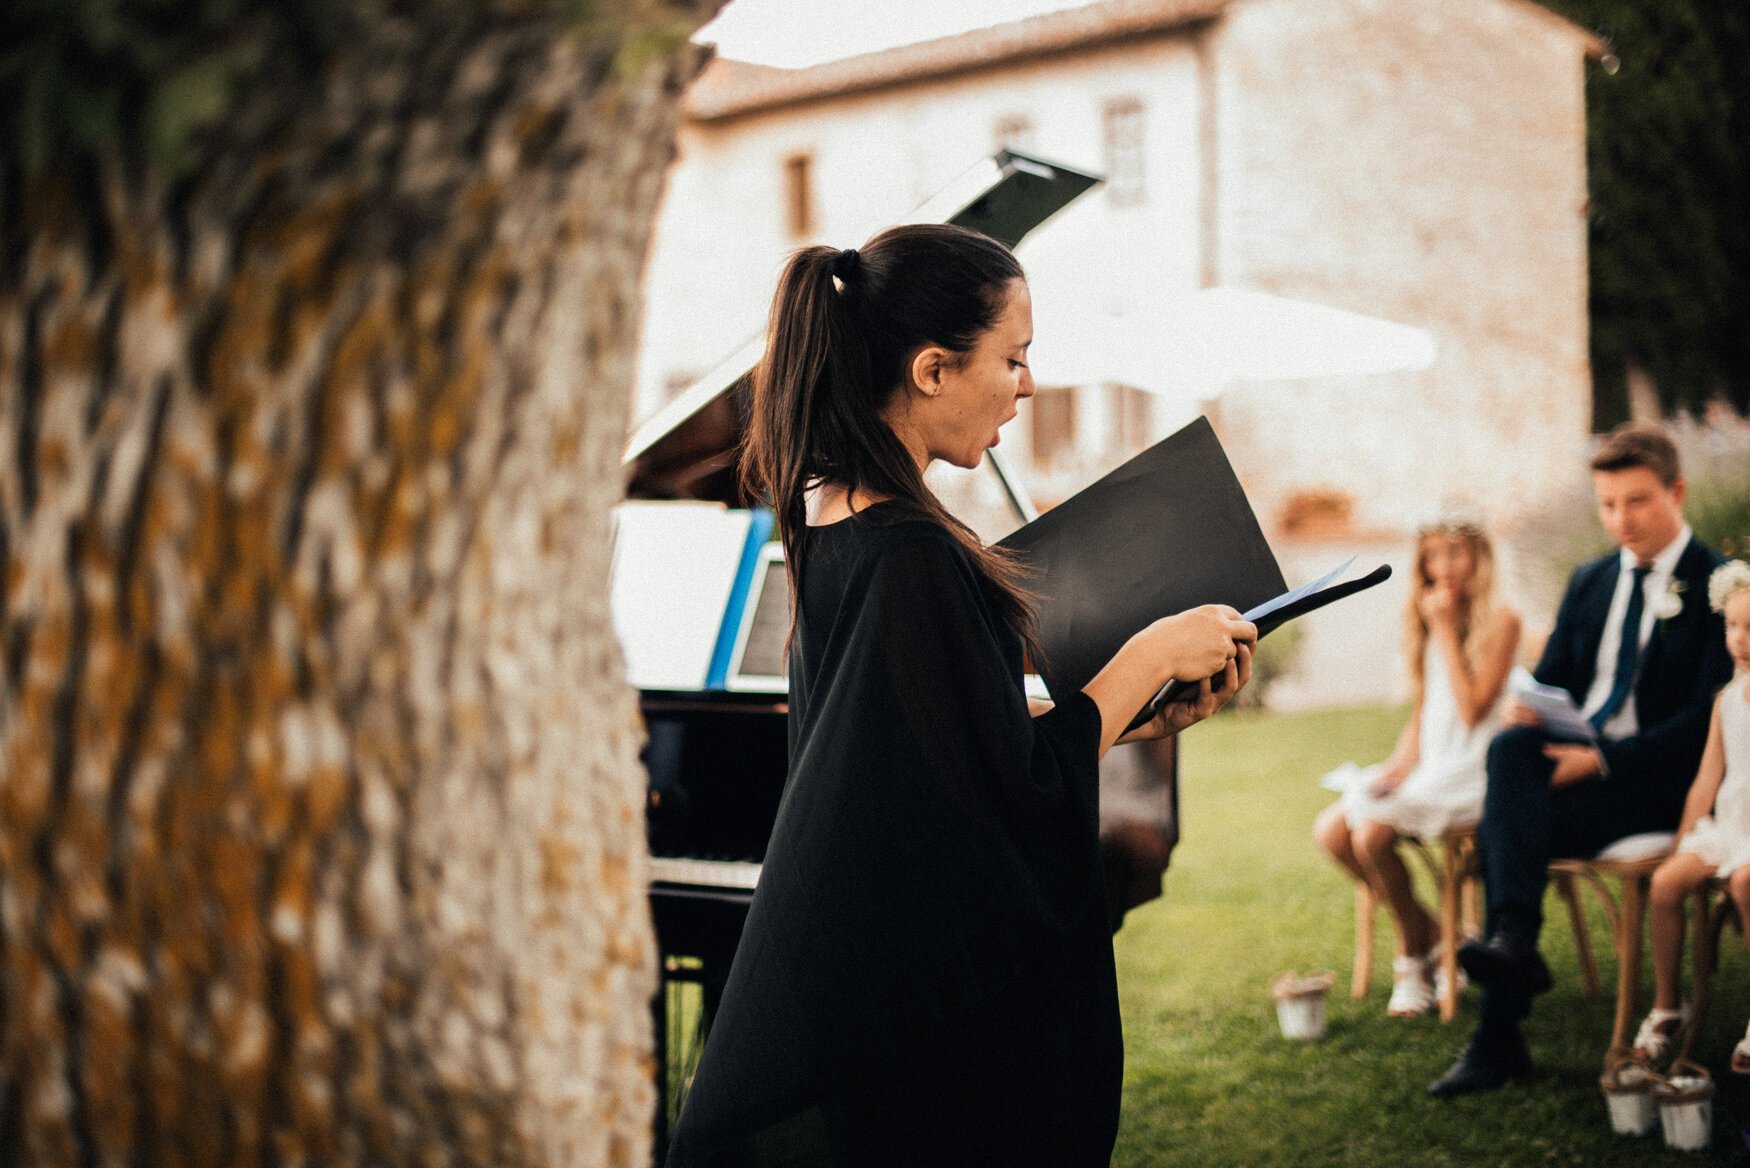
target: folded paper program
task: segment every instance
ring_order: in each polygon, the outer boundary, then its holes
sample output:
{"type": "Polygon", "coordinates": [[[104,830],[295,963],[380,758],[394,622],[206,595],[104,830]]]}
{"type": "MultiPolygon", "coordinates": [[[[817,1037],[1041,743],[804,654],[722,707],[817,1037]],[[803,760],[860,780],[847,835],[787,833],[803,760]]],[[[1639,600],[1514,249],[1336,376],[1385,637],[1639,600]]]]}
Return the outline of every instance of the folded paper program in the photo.
{"type": "Polygon", "coordinates": [[[1567,690],[1539,683],[1524,667],[1515,667],[1509,682],[1509,692],[1514,698],[1537,714],[1544,732],[1551,739],[1584,743],[1596,742],[1596,733],[1567,690]]]}
{"type": "MultiPolygon", "coordinates": [[[[1289,620],[1379,583],[1391,574],[1384,565],[1358,579],[1332,584],[1351,565],[1345,564],[1308,585],[1290,590],[1210,422],[1202,417],[1137,456],[1002,541],[1028,571],[1028,586],[1037,596],[1038,633],[1044,660],[1036,662],[1049,690],[1059,701],[1080,690],[1130,637],[1156,619],[1205,604],[1225,604],[1243,611],[1257,626],[1260,638],[1289,620]]],[[[1131,730],[1154,718],[1162,704],[1186,692],[1183,682],[1159,691],[1130,725],[1131,730]]]]}
{"type": "MultiPolygon", "coordinates": [[[[1331,583],[1354,562],[1352,558],[1316,580],[1258,605],[1241,615],[1255,624],[1260,638],[1289,621],[1343,598],[1381,583],[1391,575],[1390,566],[1381,565],[1363,577],[1338,584],[1331,583]]],[[[1156,716],[1166,703],[1182,698],[1198,688],[1198,683],[1175,681],[1162,688],[1127,727],[1126,733],[1136,730],[1156,716]]]]}

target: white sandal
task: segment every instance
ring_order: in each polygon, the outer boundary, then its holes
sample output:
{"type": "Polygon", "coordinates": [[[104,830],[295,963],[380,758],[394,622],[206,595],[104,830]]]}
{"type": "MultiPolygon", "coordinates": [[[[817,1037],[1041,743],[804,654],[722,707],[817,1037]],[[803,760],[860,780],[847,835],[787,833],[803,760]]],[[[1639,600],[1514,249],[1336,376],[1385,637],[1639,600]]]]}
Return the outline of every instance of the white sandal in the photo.
{"type": "Polygon", "coordinates": [[[1398,956],[1393,959],[1393,989],[1387,1007],[1387,1016],[1408,1018],[1425,1015],[1435,1007],[1435,997],[1427,973],[1427,964],[1422,957],[1398,956]]]}
{"type": "MultiPolygon", "coordinates": [[[[1437,1001],[1444,998],[1447,980],[1442,960],[1445,951],[1443,942],[1437,942],[1427,952],[1425,959],[1432,983],[1434,996],[1437,1001]]],[[[1454,966],[1455,995],[1464,993],[1468,986],[1468,978],[1462,967],[1454,966]]]]}
{"type": "Polygon", "coordinates": [[[1734,1047],[1729,1064],[1729,1068],[1733,1073],[1743,1075],[1750,1074],[1750,1027],[1747,1028],[1745,1037],[1734,1047]]]}
{"type": "Polygon", "coordinates": [[[1633,1055],[1636,1060],[1645,1063],[1653,1063],[1663,1059],[1688,1027],[1691,1013],[1688,1003],[1684,1003],[1676,1010],[1654,1008],[1648,1013],[1637,1031],[1633,1045],[1633,1055]]]}

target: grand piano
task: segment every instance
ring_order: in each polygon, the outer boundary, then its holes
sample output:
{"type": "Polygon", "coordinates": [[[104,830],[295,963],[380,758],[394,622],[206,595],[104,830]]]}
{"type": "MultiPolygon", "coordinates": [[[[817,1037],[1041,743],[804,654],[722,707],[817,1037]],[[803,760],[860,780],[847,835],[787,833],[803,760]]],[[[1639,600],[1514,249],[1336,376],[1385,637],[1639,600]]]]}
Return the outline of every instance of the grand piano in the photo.
{"type": "MultiPolygon", "coordinates": [[[[662,987],[654,1006],[657,1032],[657,1158],[685,1093],[737,944],[784,787],[787,762],[786,701],[780,663],[739,670],[722,688],[643,689],[639,703],[647,725],[647,829],[651,855],[650,901],[660,953],[662,987]]],[[[635,430],[623,456],[629,501],[714,502],[738,509],[755,505],[739,493],[737,458],[749,411],[749,373],[763,352],[763,337],[753,339],[635,430]]],[[[1159,894],[1161,877],[1177,838],[1176,759],[1171,742],[1114,750],[1102,768],[1102,849],[1114,929],[1127,909],[1159,894]]],[[[1097,178],[1039,159],[1004,150],[974,167],[905,221],[954,223],[975,229],[1012,245],[1096,183],[1097,178]]],[[[931,470],[930,484],[951,510],[992,543],[1036,516],[1010,470],[993,449],[975,472],[938,465],[931,470]]],[[[758,600],[748,605],[736,660],[760,655],[779,663],[788,605],[781,560],[769,554],[758,600]]]]}

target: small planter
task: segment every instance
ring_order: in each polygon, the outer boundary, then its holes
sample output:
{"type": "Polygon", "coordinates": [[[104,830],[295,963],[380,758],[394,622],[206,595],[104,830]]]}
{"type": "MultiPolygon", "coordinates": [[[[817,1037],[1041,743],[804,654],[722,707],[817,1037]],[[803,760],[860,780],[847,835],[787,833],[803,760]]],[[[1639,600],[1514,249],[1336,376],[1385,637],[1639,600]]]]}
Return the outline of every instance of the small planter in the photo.
{"type": "Polygon", "coordinates": [[[1659,1122],[1658,1108],[1651,1095],[1651,1089],[1657,1078],[1646,1067],[1633,1061],[1624,1060],[1613,1063],[1608,1062],[1599,1083],[1606,1102],[1612,1131],[1622,1135],[1642,1136],[1651,1133],[1659,1122]]]}
{"type": "Polygon", "coordinates": [[[1668,1077],[1653,1084],[1649,1094],[1657,1102],[1665,1144],[1679,1150],[1702,1150],[1710,1147],[1712,1131],[1712,1108],[1715,1086],[1707,1069],[1686,1059],[1680,1059],[1671,1066],[1668,1077]]]}
{"type": "Polygon", "coordinates": [[[1289,972],[1274,978],[1269,989],[1275,1003],[1280,1027],[1283,1037],[1294,1040],[1315,1040],[1323,1037],[1326,1029],[1325,1005],[1327,992],[1334,982],[1334,974],[1326,972],[1305,975],[1289,972]]]}

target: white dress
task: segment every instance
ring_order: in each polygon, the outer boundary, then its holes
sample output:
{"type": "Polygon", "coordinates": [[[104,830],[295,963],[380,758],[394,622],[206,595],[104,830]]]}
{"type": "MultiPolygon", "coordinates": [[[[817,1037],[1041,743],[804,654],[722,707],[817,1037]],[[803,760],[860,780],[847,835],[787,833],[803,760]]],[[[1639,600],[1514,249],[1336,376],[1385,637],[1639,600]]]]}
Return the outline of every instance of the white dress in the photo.
{"type": "Polygon", "coordinates": [[[1711,814],[1699,820],[1678,845],[1677,850],[1694,853],[1716,866],[1716,876],[1725,877],[1738,868],[1750,863],[1750,703],[1746,699],[1746,687],[1750,682],[1740,676],[1724,690],[1720,703],[1721,731],[1725,757],[1725,771],[1711,814]]]}
{"type": "Polygon", "coordinates": [[[1420,719],[1418,763],[1397,789],[1382,798],[1371,795],[1368,790],[1385,768],[1384,762],[1363,768],[1350,763],[1326,776],[1325,785],[1345,792],[1340,802],[1351,829],[1366,821],[1386,822],[1402,835],[1433,841],[1445,832],[1473,827],[1480,818],[1486,783],[1485,766],[1487,747],[1499,728],[1500,697],[1475,727],[1467,727],[1460,715],[1447,670],[1436,645],[1430,642],[1424,657],[1424,695],[1420,719]]]}

